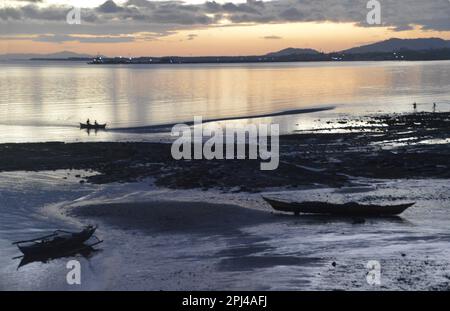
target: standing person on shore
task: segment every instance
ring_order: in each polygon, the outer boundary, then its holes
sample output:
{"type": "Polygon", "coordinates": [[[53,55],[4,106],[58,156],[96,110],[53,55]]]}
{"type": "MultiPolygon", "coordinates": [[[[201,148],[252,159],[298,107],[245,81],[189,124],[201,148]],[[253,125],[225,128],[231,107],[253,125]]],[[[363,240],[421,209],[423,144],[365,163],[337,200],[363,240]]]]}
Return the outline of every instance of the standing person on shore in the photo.
{"type": "Polygon", "coordinates": [[[417,108],[417,104],[415,101],[413,105],[414,112],[416,112],[417,108]]]}
{"type": "Polygon", "coordinates": [[[436,113],[436,104],[434,101],[433,106],[433,113],[436,113]]]}

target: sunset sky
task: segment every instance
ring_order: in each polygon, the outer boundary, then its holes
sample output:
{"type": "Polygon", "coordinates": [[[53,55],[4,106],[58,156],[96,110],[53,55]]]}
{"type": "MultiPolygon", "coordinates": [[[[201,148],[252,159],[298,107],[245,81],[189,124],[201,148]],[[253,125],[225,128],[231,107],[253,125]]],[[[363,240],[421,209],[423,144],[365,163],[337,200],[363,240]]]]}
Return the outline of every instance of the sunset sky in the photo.
{"type": "Polygon", "coordinates": [[[450,0],[381,0],[381,25],[369,25],[366,20],[368,0],[332,0],[214,1],[191,0],[187,1],[106,0],[2,0],[0,7],[0,54],[11,53],[48,53],[66,50],[82,53],[114,56],[171,55],[258,55],[288,47],[311,48],[326,52],[337,51],[394,37],[401,38],[436,37],[450,39],[450,0]],[[66,22],[66,15],[73,7],[81,8],[81,24],[70,24],[66,22]]]}

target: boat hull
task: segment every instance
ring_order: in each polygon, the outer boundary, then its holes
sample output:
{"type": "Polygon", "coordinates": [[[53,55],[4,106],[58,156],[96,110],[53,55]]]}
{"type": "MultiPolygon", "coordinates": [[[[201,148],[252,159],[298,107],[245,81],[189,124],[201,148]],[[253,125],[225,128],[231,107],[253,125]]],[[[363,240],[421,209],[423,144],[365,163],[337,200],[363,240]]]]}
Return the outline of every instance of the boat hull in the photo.
{"type": "Polygon", "coordinates": [[[80,123],[80,129],[97,130],[101,129],[105,129],[106,127],[106,123],[104,124],[97,124],[99,125],[92,124],[88,124],[90,125],[86,124],[80,123]]]}
{"type": "Polygon", "coordinates": [[[400,214],[416,203],[401,204],[399,205],[389,205],[385,206],[381,205],[365,205],[353,202],[342,204],[335,204],[324,202],[288,202],[270,199],[264,197],[264,200],[272,206],[275,210],[283,212],[293,213],[297,215],[300,214],[314,214],[325,215],[348,216],[370,216],[374,217],[379,216],[395,216],[400,214]]]}
{"type": "Polygon", "coordinates": [[[31,242],[27,243],[21,243],[17,244],[18,248],[24,255],[29,256],[39,256],[59,253],[67,251],[83,245],[83,243],[90,239],[97,228],[93,228],[88,230],[84,230],[79,233],[68,234],[61,236],[56,237],[50,241],[31,242]]]}

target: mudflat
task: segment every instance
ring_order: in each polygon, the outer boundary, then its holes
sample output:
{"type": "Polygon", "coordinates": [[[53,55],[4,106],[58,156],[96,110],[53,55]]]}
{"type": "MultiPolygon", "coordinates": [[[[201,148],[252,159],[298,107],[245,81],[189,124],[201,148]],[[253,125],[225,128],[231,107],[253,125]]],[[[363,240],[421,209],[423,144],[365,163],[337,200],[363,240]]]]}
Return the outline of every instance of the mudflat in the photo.
{"type": "Polygon", "coordinates": [[[260,171],[260,160],[173,160],[170,150],[171,145],[166,143],[114,142],[74,143],[39,143],[5,144],[0,145],[1,162],[0,171],[77,169],[90,170],[98,173],[87,177],[81,182],[102,183],[138,181],[148,177],[154,178],[157,186],[180,189],[204,189],[217,188],[223,190],[255,192],[272,187],[286,187],[290,188],[326,186],[337,187],[351,184],[352,177],[360,177],[394,179],[401,178],[450,178],[450,172],[450,113],[444,113],[426,113],[396,114],[365,117],[358,119],[344,119],[328,122],[329,127],[317,131],[301,132],[280,138],[280,165],[276,171],[260,171]],[[335,124],[340,125],[337,131],[335,124]]]}

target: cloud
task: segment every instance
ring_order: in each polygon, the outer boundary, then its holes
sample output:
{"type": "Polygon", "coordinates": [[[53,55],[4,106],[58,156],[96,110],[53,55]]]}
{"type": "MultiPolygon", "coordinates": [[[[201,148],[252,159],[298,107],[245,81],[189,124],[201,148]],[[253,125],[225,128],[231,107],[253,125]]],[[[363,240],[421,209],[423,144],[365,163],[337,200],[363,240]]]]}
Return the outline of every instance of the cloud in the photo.
{"type": "MultiPolygon", "coordinates": [[[[303,22],[325,22],[354,23],[362,27],[374,27],[366,23],[367,7],[367,0],[279,0],[267,1],[249,0],[245,3],[219,3],[211,1],[200,4],[187,4],[181,1],[168,0],[164,1],[130,0],[120,5],[110,0],[95,8],[82,8],[81,13],[82,25],[69,25],[65,22],[67,12],[73,8],[69,6],[42,4],[38,5],[28,2],[39,2],[32,0],[18,6],[5,6],[0,9],[0,35],[39,34],[53,34],[58,38],[65,38],[57,35],[84,34],[103,36],[113,36],[145,32],[163,36],[182,29],[186,30],[204,27],[223,27],[218,22],[225,19],[234,24],[282,23],[303,22]]],[[[389,27],[396,31],[410,30],[416,24],[425,30],[450,31],[450,0],[403,0],[382,0],[381,4],[382,16],[382,26],[389,27]]]]}
{"type": "Polygon", "coordinates": [[[65,35],[39,35],[31,40],[38,42],[54,42],[58,43],[72,41],[72,42],[89,43],[112,43],[131,42],[135,40],[135,38],[130,36],[87,36],[65,35]]]}
{"type": "Polygon", "coordinates": [[[269,35],[271,36],[264,36],[263,39],[270,40],[278,40],[282,39],[282,37],[273,35],[269,35]]]}
{"type": "Polygon", "coordinates": [[[19,8],[13,7],[5,7],[0,9],[0,20],[7,21],[12,21],[19,20],[24,22],[43,21],[51,22],[52,21],[60,21],[65,20],[65,17],[69,9],[59,6],[51,6],[43,8],[37,6],[33,4],[29,4],[19,8]]]}
{"type": "Polygon", "coordinates": [[[196,34],[188,34],[187,36],[187,40],[193,40],[197,37],[199,36],[196,34]]]}
{"type": "MultiPolygon", "coordinates": [[[[14,40],[18,41],[23,40],[38,42],[51,42],[58,43],[69,42],[92,43],[112,43],[131,42],[136,40],[136,38],[132,36],[89,36],[67,35],[62,35],[45,34],[41,35],[9,36],[0,36],[0,40],[14,40]]],[[[139,35],[139,39],[149,39],[151,34],[143,34],[139,35]]]]}
{"type": "Polygon", "coordinates": [[[107,1],[95,9],[99,12],[104,13],[116,13],[121,12],[125,9],[121,7],[116,5],[114,1],[110,0],[107,1]]]}

